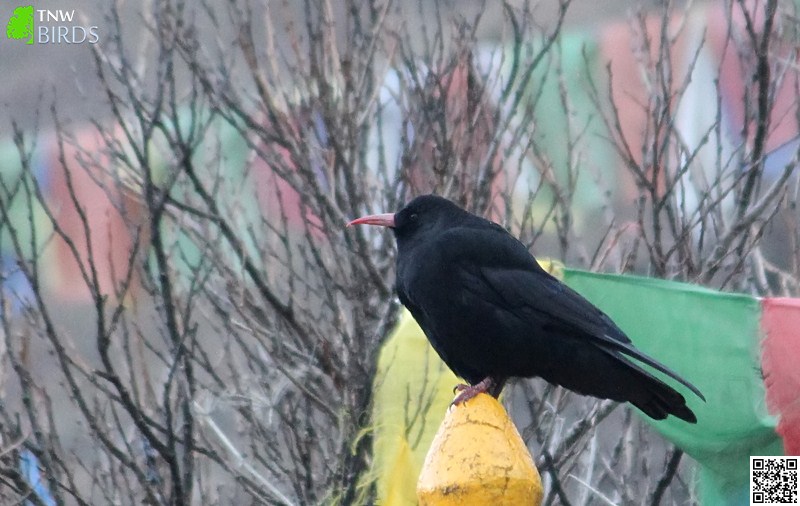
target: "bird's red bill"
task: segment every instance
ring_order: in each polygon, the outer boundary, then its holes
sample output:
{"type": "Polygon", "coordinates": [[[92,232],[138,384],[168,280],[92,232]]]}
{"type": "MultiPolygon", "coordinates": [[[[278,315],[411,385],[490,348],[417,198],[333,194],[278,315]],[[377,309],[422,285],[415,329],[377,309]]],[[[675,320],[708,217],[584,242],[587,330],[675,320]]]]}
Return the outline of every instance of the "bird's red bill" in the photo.
{"type": "Polygon", "coordinates": [[[370,215],[361,217],[349,222],[347,226],[367,224],[368,225],[375,225],[393,228],[395,227],[394,213],[386,213],[382,214],[370,215]]]}

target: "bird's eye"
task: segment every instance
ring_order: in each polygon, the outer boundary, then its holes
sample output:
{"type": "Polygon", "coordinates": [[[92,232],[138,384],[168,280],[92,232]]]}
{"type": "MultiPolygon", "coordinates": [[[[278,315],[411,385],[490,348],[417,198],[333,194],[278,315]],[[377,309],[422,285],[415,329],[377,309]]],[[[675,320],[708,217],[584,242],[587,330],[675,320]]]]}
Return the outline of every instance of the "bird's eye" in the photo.
{"type": "Polygon", "coordinates": [[[418,214],[416,213],[412,213],[409,218],[411,219],[409,220],[416,221],[418,218],[418,214]]]}

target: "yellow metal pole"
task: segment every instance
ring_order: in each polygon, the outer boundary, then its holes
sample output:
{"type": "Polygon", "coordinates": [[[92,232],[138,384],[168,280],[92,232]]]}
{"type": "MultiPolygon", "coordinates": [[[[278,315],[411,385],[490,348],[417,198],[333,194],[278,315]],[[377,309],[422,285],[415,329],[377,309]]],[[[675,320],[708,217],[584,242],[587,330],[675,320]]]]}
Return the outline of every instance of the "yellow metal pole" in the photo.
{"type": "Polygon", "coordinates": [[[417,485],[417,493],[420,506],[460,506],[481,505],[498,506],[541,505],[543,493],[541,479],[530,454],[519,433],[503,407],[497,400],[486,394],[479,395],[458,406],[450,407],[428,451],[417,485]]]}

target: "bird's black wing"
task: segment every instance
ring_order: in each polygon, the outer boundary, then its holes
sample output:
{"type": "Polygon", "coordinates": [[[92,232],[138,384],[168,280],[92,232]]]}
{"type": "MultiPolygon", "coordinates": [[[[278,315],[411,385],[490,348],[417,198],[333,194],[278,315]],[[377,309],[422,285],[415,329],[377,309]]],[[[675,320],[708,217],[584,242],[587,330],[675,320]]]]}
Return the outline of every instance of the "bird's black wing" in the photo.
{"type": "Polygon", "coordinates": [[[583,338],[618,360],[640,369],[625,357],[631,357],[675,379],[700,397],[705,399],[698,389],[669,368],[635,348],[623,331],[604,313],[579,294],[542,269],[536,261],[519,241],[499,227],[495,228],[481,227],[479,228],[454,230],[450,243],[463,245],[453,259],[473,267],[464,271],[464,283],[483,293],[493,292],[495,301],[503,309],[524,318],[531,313],[546,315],[551,325],[566,334],[583,338]],[[485,247],[470,247],[474,244],[485,247]]]}

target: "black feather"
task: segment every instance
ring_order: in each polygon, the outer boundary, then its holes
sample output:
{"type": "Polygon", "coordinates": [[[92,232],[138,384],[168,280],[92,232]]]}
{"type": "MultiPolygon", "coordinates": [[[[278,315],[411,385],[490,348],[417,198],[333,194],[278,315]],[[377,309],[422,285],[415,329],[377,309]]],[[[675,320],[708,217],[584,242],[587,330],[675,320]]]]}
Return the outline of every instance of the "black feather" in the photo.
{"type": "Polygon", "coordinates": [[[631,359],[653,368],[680,382],[699,397],[704,398],[697,388],[664,365],[636,349],[630,340],[608,316],[580,295],[543,270],[523,244],[498,225],[467,212],[446,199],[430,195],[416,198],[394,215],[394,231],[398,246],[396,286],[401,302],[409,309],[444,362],[458,375],[473,385],[488,377],[501,384],[509,377],[539,377],[582,394],[632,403],[653,418],[661,419],[671,414],[692,423],[697,421],[682,395],[631,359]]]}

